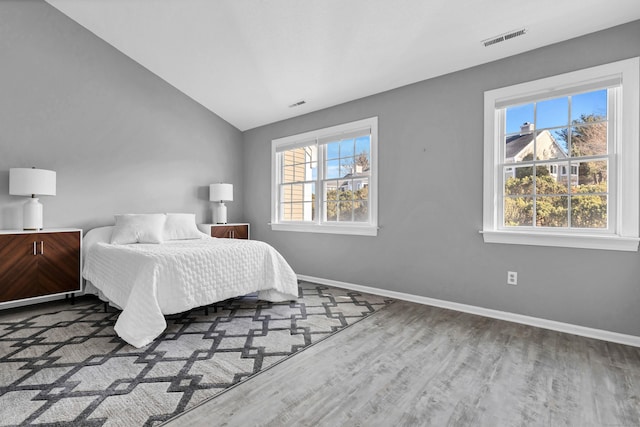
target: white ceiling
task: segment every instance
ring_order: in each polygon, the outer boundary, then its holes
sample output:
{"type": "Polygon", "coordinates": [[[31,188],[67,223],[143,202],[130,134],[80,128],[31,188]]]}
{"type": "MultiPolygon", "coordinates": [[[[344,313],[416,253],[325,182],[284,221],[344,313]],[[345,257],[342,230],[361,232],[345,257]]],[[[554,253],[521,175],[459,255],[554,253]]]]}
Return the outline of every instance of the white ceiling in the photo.
{"type": "Polygon", "coordinates": [[[640,0],[484,0],[46,0],[52,5],[169,83],[241,130],[249,129],[501,58],[634,20],[640,19],[640,0]],[[527,29],[526,35],[485,48],[480,41],[523,27],[527,29]],[[288,105],[304,99],[307,103],[294,109],[288,105]]]}

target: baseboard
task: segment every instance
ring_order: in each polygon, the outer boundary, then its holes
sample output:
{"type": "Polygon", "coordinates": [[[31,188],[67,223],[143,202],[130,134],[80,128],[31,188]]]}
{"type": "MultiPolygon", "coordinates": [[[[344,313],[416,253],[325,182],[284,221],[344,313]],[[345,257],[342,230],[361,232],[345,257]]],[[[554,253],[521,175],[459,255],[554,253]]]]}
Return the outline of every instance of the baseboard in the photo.
{"type": "Polygon", "coordinates": [[[298,275],[299,279],[311,282],[383,296],[406,301],[448,309],[527,325],[557,331],[636,347],[640,347],[640,337],[613,332],[560,322],[513,313],[431,298],[355,284],[303,275],[298,275]]]}

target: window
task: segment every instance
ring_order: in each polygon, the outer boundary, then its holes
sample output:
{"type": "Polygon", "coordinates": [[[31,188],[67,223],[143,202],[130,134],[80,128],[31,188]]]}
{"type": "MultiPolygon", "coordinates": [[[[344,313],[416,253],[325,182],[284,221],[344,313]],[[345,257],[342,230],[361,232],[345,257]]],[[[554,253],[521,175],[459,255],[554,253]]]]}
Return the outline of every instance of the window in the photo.
{"type": "Polygon", "coordinates": [[[272,204],[271,225],[273,230],[369,235],[377,235],[377,117],[278,139],[272,141],[272,204]]]}
{"type": "Polygon", "coordinates": [[[639,137],[638,124],[639,106],[639,58],[634,58],[605,65],[522,84],[485,92],[485,132],[483,236],[486,242],[638,251],[639,198],[639,137]]]}

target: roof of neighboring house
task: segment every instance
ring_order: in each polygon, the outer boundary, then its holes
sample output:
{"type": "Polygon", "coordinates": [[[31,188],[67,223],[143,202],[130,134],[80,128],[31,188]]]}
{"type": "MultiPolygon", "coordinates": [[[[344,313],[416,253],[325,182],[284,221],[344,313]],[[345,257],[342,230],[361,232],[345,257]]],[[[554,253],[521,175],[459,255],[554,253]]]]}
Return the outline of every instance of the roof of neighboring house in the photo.
{"type": "Polygon", "coordinates": [[[505,145],[506,143],[505,152],[505,158],[509,159],[515,157],[519,153],[529,144],[533,141],[534,137],[533,132],[528,134],[520,135],[513,135],[506,138],[505,145]]]}
{"type": "MultiPolygon", "coordinates": [[[[560,146],[549,130],[544,130],[536,135],[540,142],[539,147],[536,148],[538,160],[544,160],[552,158],[566,158],[567,154],[562,146],[560,146]]],[[[509,136],[505,139],[505,159],[514,159],[518,156],[529,146],[533,143],[536,134],[533,131],[509,136]]],[[[529,154],[532,154],[533,148],[532,146],[529,154]]],[[[518,158],[518,161],[523,160],[518,158]]]]}
{"type": "Polygon", "coordinates": [[[368,168],[361,172],[349,173],[345,175],[346,176],[340,178],[340,180],[344,180],[339,185],[339,187],[349,186],[349,181],[347,180],[354,179],[365,177],[370,177],[369,172],[370,168],[368,168]]]}

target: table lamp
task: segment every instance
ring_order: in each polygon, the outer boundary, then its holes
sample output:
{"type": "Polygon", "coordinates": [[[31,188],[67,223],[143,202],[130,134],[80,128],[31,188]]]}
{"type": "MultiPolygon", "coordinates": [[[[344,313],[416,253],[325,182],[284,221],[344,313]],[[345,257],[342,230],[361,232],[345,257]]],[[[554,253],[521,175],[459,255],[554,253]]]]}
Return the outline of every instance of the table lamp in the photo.
{"type": "Polygon", "coordinates": [[[10,182],[9,195],[32,196],[24,205],[23,210],[23,230],[39,230],[43,228],[43,207],[36,196],[41,195],[56,195],[56,172],[42,169],[33,168],[10,168],[9,180],[10,182]]]}
{"type": "Polygon", "coordinates": [[[227,224],[227,209],[224,203],[226,201],[233,201],[233,185],[225,183],[218,183],[209,185],[210,195],[210,201],[214,201],[218,202],[217,206],[214,209],[214,222],[220,224],[227,224]]]}

